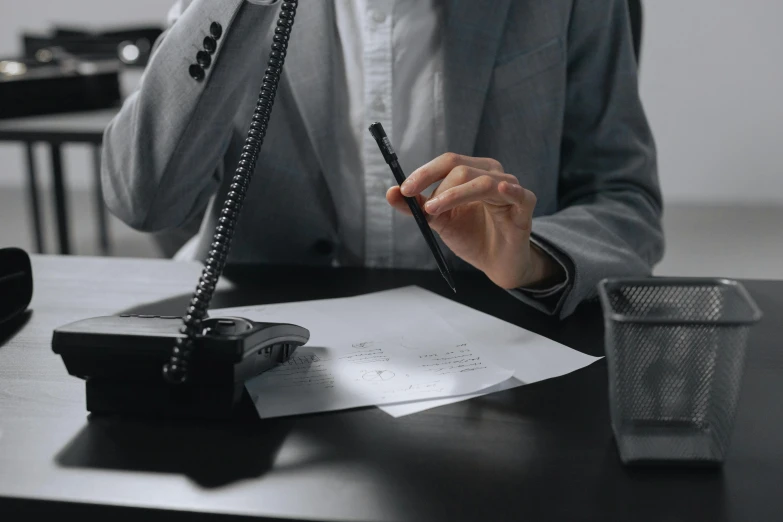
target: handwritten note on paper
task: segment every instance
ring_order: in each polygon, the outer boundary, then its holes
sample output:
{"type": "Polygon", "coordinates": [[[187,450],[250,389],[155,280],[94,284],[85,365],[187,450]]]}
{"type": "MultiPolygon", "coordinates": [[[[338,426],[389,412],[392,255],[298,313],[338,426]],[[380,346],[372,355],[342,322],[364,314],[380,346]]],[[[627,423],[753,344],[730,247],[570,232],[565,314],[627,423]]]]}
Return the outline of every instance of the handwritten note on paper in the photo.
{"type": "MultiPolygon", "coordinates": [[[[513,373],[502,368],[473,351],[469,343],[447,327],[439,317],[423,317],[414,311],[406,318],[395,317],[395,327],[386,329],[386,335],[374,335],[361,325],[362,317],[337,315],[333,306],[329,314],[303,302],[299,320],[291,321],[305,325],[311,332],[311,342],[299,348],[289,361],[249,381],[246,386],[261,417],[265,418],[344,409],[365,406],[453,396],[475,392],[508,379],[513,373]]],[[[298,311],[288,303],[286,313],[274,312],[276,319],[298,311]]],[[[365,310],[365,314],[382,313],[365,310]]]]}
{"type": "MultiPolygon", "coordinates": [[[[260,321],[290,322],[307,327],[311,333],[310,342],[297,350],[295,359],[290,362],[301,380],[297,381],[289,374],[289,384],[298,384],[297,390],[325,388],[329,384],[321,378],[334,379],[336,384],[319,404],[309,406],[310,411],[338,410],[340,401],[348,408],[363,402],[357,399],[356,392],[370,401],[380,389],[389,390],[374,402],[384,411],[396,417],[569,373],[598,360],[533,333],[417,287],[406,287],[353,297],[210,311],[212,315],[237,315],[260,321]],[[473,374],[482,376],[484,380],[457,389],[475,387],[474,391],[463,393],[452,391],[442,395],[441,381],[426,380],[439,372],[454,372],[461,377],[473,374]],[[413,373],[419,381],[394,387],[390,385],[403,381],[391,366],[397,359],[392,355],[402,348],[431,360],[417,364],[403,357],[414,369],[413,373]],[[361,374],[362,384],[358,386],[355,374],[346,380],[341,373],[333,371],[335,353],[340,357],[339,364],[349,362],[368,371],[361,374]],[[514,372],[513,378],[497,380],[495,384],[485,385],[498,377],[498,365],[514,372]],[[470,348],[470,354],[445,353],[466,347],[470,348]],[[436,328],[431,336],[419,337],[430,328],[436,328]],[[480,355],[481,368],[478,361],[468,361],[480,355]]],[[[261,412],[279,396],[273,392],[261,395],[255,391],[258,383],[251,381],[247,386],[261,412]]],[[[281,416],[292,413],[274,411],[281,416]]],[[[287,376],[281,373],[279,383],[287,376]]]]}
{"type": "Polygon", "coordinates": [[[373,301],[384,303],[390,314],[394,314],[408,302],[413,301],[426,305],[462,335],[472,342],[472,346],[486,356],[502,362],[505,367],[514,370],[514,377],[477,393],[454,397],[386,405],[379,408],[395,417],[403,416],[497,391],[501,391],[570,373],[591,364],[601,358],[587,355],[546,338],[418,287],[410,286],[363,296],[367,307],[375,306],[373,301]]]}

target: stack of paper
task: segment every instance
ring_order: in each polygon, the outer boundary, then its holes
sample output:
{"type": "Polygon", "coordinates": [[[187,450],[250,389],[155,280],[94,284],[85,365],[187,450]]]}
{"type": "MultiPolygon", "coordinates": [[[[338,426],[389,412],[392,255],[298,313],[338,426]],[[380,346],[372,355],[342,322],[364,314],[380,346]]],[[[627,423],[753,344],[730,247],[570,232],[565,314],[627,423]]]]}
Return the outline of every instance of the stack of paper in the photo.
{"type": "Polygon", "coordinates": [[[258,321],[293,323],[307,328],[311,334],[310,342],[298,349],[289,361],[249,381],[246,386],[262,418],[328,411],[375,405],[396,417],[565,374],[588,365],[597,359],[417,287],[407,287],[349,298],[212,310],[210,316],[239,316],[258,321]]]}

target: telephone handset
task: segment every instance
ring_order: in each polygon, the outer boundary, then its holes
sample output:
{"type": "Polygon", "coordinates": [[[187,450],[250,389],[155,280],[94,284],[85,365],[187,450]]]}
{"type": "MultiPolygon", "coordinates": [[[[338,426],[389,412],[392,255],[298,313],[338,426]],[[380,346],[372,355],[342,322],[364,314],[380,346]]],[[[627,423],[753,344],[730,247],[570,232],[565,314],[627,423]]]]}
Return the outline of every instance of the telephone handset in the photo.
{"type": "Polygon", "coordinates": [[[224,203],[200,280],[183,317],[169,317],[126,315],[91,318],[66,325],[54,330],[52,341],[53,352],[60,354],[70,374],[86,380],[87,409],[94,413],[113,413],[197,417],[229,417],[241,398],[246,380],[286,360],[296,348],[309,341],[309,331],[295,324],[260,323],[241,318],[208,318],[207,310],[226,262],[235,228],[267,129],[298,4],[297,0],[283,1],[274,34],[272,49],[241,156],[224,203]]]}

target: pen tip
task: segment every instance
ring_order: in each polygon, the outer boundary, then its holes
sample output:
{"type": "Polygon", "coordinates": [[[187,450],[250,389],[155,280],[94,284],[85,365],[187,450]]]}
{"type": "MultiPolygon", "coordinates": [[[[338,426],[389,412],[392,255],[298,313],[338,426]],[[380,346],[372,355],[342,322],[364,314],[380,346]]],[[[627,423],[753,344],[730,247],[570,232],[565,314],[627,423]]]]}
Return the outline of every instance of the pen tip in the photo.
{"type": "Polygon", "coordinates": [[[447,283],[454,293],[456,293],[456,286],[452,276],[448,269],[441,271],[441,274],[447,283]]]}

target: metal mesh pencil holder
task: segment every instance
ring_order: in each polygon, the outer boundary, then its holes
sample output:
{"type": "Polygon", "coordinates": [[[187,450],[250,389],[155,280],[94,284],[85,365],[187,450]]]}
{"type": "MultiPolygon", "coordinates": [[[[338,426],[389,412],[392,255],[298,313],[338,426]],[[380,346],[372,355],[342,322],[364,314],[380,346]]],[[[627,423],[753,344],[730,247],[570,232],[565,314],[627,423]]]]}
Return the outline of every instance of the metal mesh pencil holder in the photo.
{"type": "Polygon", "coordinates": [[[626,464],[658,463],[721,464],[730,443],[744,366],[749,327],[760,320],[762,314],[743,286],[739,282],[723,279],[685,278],[652,278],[640,279],[618,278],[603,280],[598,286],[605,322],[605,349],[608,366],[610,411],[612,426],[621,459],[626,464]]]}

